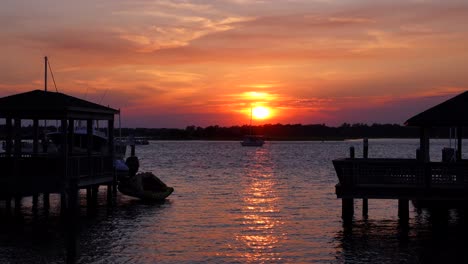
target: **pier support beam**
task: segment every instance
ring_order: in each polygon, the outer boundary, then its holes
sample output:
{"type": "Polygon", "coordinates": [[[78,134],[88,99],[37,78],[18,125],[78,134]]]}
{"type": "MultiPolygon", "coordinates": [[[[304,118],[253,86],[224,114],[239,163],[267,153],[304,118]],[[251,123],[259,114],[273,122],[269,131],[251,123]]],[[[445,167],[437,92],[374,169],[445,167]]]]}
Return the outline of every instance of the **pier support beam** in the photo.
{"type": "Polygon", "coordinates": [[[108,206],[112,206],[113,202],[113,182],[112,184],[108,184],[107,187],[107,204],[108,206]]]}
{"type": "Polygon", "coordinates": [[[22,197],[20,196],[15,196],[15,214],[18,215],[19,215],[21,211],[22,197]]]}
{"type": "Polygon", "coordinates": [[[409,201],[406,199],[399,199],[398,202],[398,215],[401,221],[407,221],[409,218],[409,201]]]}
{"type": "Polygon", "coordinates": [[[351,198],[343,198],[342,201],[342,218],[345,224],[346,223],[352,222],[352,220],[354,213],[354,200],[351,198]]]}
{"type": "Polygon", "coordinates": [[[69,184],[69,186],[66,191],[66,202],[67,206],[66,213],[66,223],[67,221],[66,230],[66,251],[67,263],[75,263],[79,253],[78,232],[78,215],[79,217],[78,208],[79,210],[78,201],[79,195],[78,191],[77,181],[76,179],[72,179],[69,184]]]}
{"type": "Polygon", "coordinates": [[[92,186],[92,205],[93,207],[97,207],[98,203],[98,197],[99,189],[99,185],[95,186],[92,186]]]}
{"type": "Polygon", "coordinates": [[[43,206],[45,209],[49,209],[50,207],[50,198],[49,200],[50,196],[49,193],[43,193],[43,206]]]}
{"type": "Polygon", "coordinates": [[[86,196],[87,208],[89,209],[92,205],[92,189],[91,187],[87,187],[86,190],[86,196]]]}
{"type": "Polygon", "coordinates": [[[61,210],[60,211],[61,215],[65,215],[66,214],[67,206],[67,197],[66,192],[62,192],[60,195],[61,210]]]}
{"type": "Polygon", "coordinates": [[[7,214],[10,215],[11,213],[11,197],[7,197],[5,201],[5,205],[7,214]]]}
{"type": "Polygon", "coordinates": [[[37,214],[38,204],[38,194],[36,193],[37,194],[33,194],[32,199],[32,211],[35,216],[37,214]]]}
{"type": "Polygon", "coordinates": [[[365,197],[362,201],[362,215],[365,219],[366,218],[368,217],[368,199],[366,198],[365,197]]]}

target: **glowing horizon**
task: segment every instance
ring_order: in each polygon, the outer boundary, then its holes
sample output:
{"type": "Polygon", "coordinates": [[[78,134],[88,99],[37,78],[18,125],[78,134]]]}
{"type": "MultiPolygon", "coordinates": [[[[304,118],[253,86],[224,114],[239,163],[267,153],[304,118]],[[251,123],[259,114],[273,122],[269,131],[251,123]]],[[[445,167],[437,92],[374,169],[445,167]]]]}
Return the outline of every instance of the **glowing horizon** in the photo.
{"type": "Polygon", "coordinates": [[[123,124],[130,127],[185,127],[189,125],[240,125],[248,123],[245,110],[256,104],[269,107],[271,113],[269,118],[259,119],[257,123],[323,123],[334,126],[343,123],[403,123],[407,118],[468,88],[468,77],[463,71],[468,65],[467,43],[468,3],[457,1],[328,1],[297,0],[276,2],[227,0],[201,2],[192,0],[130,1],[126,0],[95,2],[91,1],[67,2],[25,0],[21,2],[7,0],[0,11],[0,39],[2,62],[0,73],[0,97],[43,88],[43,56],[49,57],[59,91],[122,110],[123,124]]]}

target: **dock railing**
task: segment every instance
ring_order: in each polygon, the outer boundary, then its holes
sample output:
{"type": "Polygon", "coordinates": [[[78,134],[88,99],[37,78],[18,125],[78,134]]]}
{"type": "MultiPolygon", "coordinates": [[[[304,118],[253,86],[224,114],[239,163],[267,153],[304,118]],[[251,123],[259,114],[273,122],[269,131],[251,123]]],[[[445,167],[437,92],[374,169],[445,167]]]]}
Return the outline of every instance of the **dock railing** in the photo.
{"type": "Polygon", "coordinates": [[[403,196],[428,198],[432,196],[444,193],[448,197],[468,197],[468,163],[463,161],[459,162],[424,162],[413,159],[366,159],[348,158],[335,160],[333,162],[339,181],[336,187],[337,197],[372,197],[376,198],[399,197],[403,196]]]}
{"type": "Polygon", "coordinates": [[[12,194],[31,195],[38,192],[48,192],[52,193],[61,191],[70,179],[76,179],[79,187],[96,184],[102,184],[112,182],[114,173],[112,156],[108,155],[94,155],[90,156],[84,155],[77,155],[69,156],[66,164],[64,161],[64,157],[59,155],[35,154],[21,154],[14,156],[0,153],[0,166],[2,169],[0,176],[0,197],[8,196],[12,194]],[[65,163],[67,166],[67,175],[65,175],[65,163]]]}

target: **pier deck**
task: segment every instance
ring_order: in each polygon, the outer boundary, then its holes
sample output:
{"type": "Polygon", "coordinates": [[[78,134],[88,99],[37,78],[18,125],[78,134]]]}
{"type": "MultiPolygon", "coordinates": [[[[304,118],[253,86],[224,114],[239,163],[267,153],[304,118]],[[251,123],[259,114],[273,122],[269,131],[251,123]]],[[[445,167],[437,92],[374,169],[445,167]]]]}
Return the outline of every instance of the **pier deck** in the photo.
{"type": "Polygon", "coordinates": [[[390,199],[429,200],[468,200],[468,162],[464,161],[456,162],[424,162],[413,159],[364,159],[349,158],[334,160],[333,162],[339,181],[336,187],[336,193],[339,198],[357,198],[390,199]]]}

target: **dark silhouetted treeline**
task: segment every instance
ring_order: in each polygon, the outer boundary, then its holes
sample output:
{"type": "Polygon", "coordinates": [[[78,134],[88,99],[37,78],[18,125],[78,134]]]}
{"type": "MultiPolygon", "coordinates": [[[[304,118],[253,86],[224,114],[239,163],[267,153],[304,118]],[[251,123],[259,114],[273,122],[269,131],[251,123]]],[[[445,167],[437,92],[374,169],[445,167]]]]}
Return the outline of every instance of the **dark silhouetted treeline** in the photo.
{"type": "MultiPolygon", "coordinates": [[[[308,125],[296,124],[269,124],[250,127],[246,125],[242,126],[221,127],[216,125],[205,127],[189,126],[184,129],[154,128],[122,128],[121,133],[123,137],[130,135],[156,140],[240,140],[244,135],[251,134],[264,135],[266,140],[338,140],[367,137],[368,138],[419,138],[420,129],[416,127],[408,127],[395,124],[374,124],[370,125],[358,123],[359,124],[351,124],[345,123],[337,127],[330,127],[323,124],[312,124],[308,125]]],[[[438,128],[431,130],[431,138],[445,138],[449,137],[449,128],[438,128]]],[[[24,138],[32,138],[33,133],[32,126],[24,126],[21,132],[24,138]]],[[[6,131],[4,125],[0,125],[0,138],[4,140],[6,131]]],[[[116,128],[114,135],[119,137],[120,131],[116,128]]],[[[468,129],[464,129],[464,137],[468,137],[468,129]]],[[[55,127],[49,127],[47,131],[56,131],[55,127]]]]}
{"type": "MultiPolygon", "coordinates": [[[[330,127],[323,124],[312,124],[308,125],[296,124],[269,124],[258,126],[253,126],[252,129],[247,125],[226,127],[216,126],[201,127],[189,126],[183,129],[150,128],[122,129],[122,136],[126,136],[130,134],[140,137],[144,137],[156,140],[240,140],[244,135],[251,134],[263,135],[266,140],[338,140],[367,137],[370,138],[419,138],[420,129],[416,127],[408,127],[395,124],[374,124],[370,125],[364,124],[351,124],[345,123],[337,127],[330,127]]],[[[441,129],[432,129],[431,138],[439,138],[448,137],[449,133],[447,128],[441,129]]]]}

